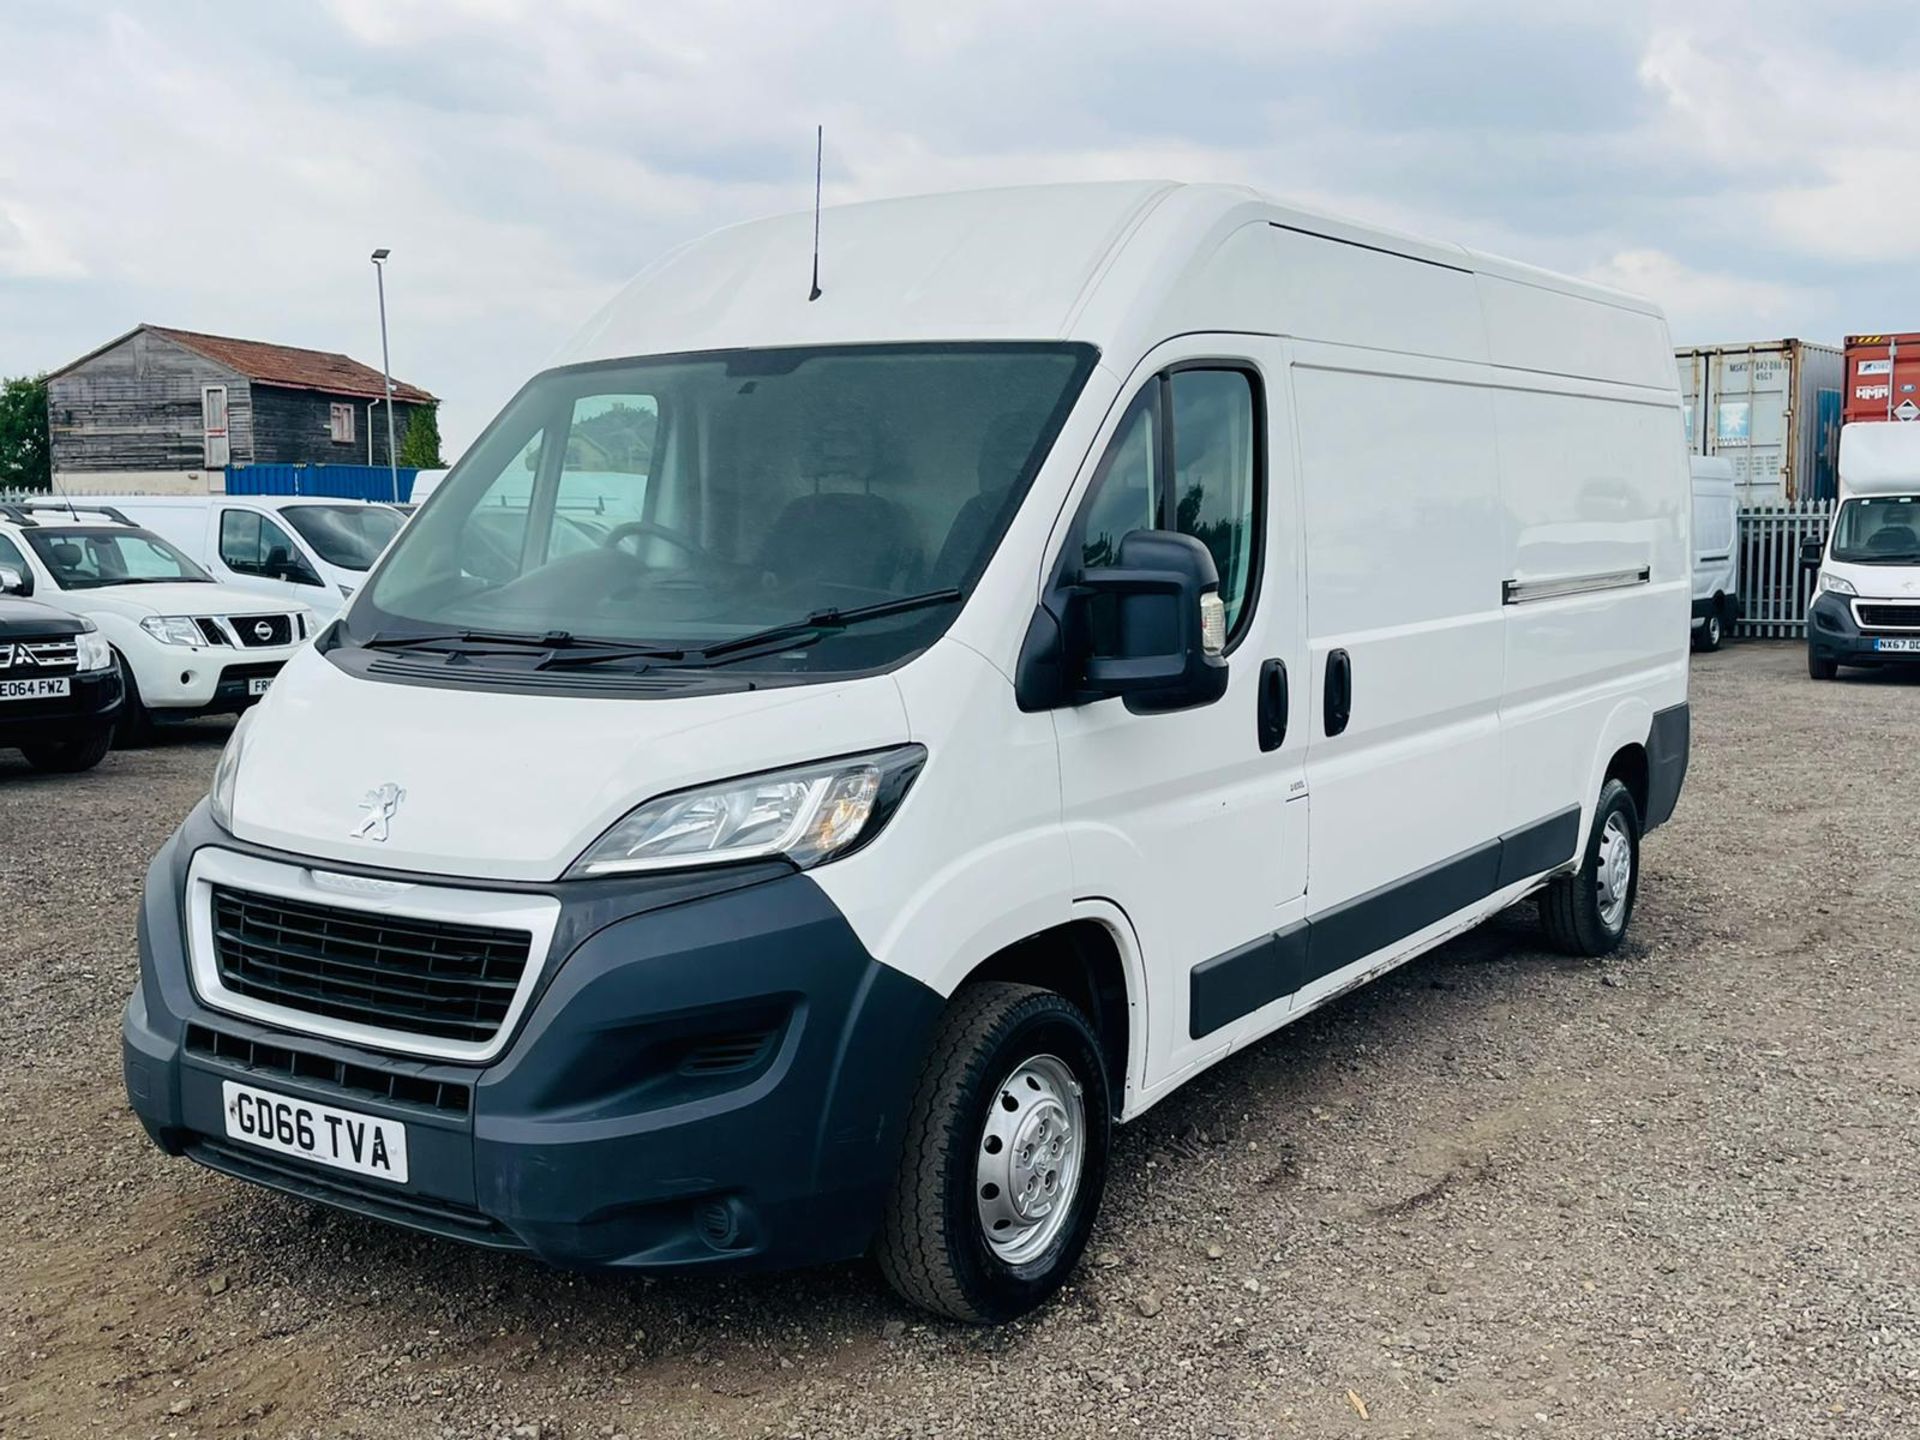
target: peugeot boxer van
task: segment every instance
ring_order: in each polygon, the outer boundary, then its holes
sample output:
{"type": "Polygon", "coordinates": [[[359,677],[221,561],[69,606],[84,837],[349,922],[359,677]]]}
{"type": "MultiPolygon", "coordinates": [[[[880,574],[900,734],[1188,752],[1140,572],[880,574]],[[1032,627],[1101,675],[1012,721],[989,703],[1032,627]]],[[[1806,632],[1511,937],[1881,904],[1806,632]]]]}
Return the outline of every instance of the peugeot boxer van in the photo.
{"type": "Polygon", "coordinates": [[[1839,503],[1825,543],[1808,543],[1802,562],[1817,571],[1807,625],[1809,675],[1816,680],[1834,680],[1841,665],[1871,668],[1920,664],[1920,423],[1860,422],[1842,426],[1839,456],[1839,503]]]}
{"type": "Polygon", "coordinates": [[[651,1270],[788,1265],[872,1254],[902,1295],[944,1316],[999,1321],[1037,1305],[1073,1271],[1094,1222],[1117,1129],[1226,1056],[1532,893],[1553,943],[1585,956],[1617,948],[1635,911],[1643,836],[1672,812],[1688,759],[1689,487],[1669,333],[1651,304],[1501,260],[1284,206],[1239,189],[1120,182],[947,195],[827,210],[814,286],[811,215],[724,229],[649,268],[509,403],[385,553],[369,581],[235,733],[206,798],[152,862],[124,1039],[127,1089],[154,1142],[224,1174],[439,1235],[573,1265],[651,1270]]]}

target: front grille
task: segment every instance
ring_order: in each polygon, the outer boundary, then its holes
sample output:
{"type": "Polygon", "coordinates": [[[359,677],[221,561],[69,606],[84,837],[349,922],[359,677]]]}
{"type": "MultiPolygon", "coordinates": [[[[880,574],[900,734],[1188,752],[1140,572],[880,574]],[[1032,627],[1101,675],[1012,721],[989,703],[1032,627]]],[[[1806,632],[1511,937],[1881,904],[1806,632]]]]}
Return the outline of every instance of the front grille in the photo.
{"type": "Polygon", "coordinates": [[[193,621],[208,644],[216,646],[230,646],[232,642],[217,620],[211,617],[198,617],[193,621]]]}
{"type": "Polygon", "coordinates": [[[293,630],[292,615],[275,615],[235,616],[227,617],[227,623],[244,647],[270,647],[285,646],[292,642],[293,630]]]}
{"type": "Polygon", "coordinates": [[[467,1115],[471,1109],[471,1087],[465,1083],[437,1080],[427,1075],[359,1065],[326,1057],[281,1044],[250,1039],[192,1023],[187,1027],[186,1048],[189,1053],[228,1063],[259,1075],[317,1083],[350,1098],[361,1098],[406,1106],[414,1106],[450,1115],[467,1115]]]}
{"type": "Polygon", "coordinates": [[[36,675],[71,673],[77,669],[77,643],[70,639],[40,641],[0,642],[0,670],[8,673],[10,678],[31,677],[36,675]]]}
{"type": "Polygon", "coordinates": [[[215,955],[222,984],[234,994],[330,1018],[412,1034],[466,1042],[484,1042],[494,1037],[509,1011],[528,963],[531,939],[527,932],[338,908],[215,886],[211,896],[215,955]]]}
{"type": "Polygon", "coordinates": [[[1909,604],[1866,602],[1857,602],[1855,608],[1856,617],[1863,630],[1920,630],[1920,603],[1909,604]]]}

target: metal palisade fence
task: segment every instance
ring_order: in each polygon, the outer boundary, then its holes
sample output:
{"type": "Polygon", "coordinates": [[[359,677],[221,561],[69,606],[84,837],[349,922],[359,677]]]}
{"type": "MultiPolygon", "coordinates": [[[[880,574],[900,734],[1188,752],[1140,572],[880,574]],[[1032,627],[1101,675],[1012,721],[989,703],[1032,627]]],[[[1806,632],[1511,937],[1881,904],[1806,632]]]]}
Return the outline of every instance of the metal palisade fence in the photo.
{"type": "Polygon", "coordinates": [[[1808,541],[1824,542],[1834,512],[1832,500],[1811,500],[1796,503],[1743,509],[1739,512],[1737,585],[1741,616],[1735,633],[1749,638],[1792,638],[1804,636],[1814,577],[1813,571],[1801,567],[1801,546],[1808,541]]]}

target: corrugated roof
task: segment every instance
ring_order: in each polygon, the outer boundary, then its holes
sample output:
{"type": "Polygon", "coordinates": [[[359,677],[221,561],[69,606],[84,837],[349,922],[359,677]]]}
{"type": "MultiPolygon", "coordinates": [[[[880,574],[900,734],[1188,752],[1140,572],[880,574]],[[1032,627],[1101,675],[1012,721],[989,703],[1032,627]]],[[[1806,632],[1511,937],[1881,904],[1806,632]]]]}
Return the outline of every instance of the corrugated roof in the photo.
{"type": "MultiPolygon", "coordinates": [[[[149,325],[142,327],[233,369],[257,384],[377,399],[383,392],[381,372],[341,354],[149,325]]],[[[422,388],[394,380],[394,398],[400,402],[431,403],[437,398],[422,388]]]]}

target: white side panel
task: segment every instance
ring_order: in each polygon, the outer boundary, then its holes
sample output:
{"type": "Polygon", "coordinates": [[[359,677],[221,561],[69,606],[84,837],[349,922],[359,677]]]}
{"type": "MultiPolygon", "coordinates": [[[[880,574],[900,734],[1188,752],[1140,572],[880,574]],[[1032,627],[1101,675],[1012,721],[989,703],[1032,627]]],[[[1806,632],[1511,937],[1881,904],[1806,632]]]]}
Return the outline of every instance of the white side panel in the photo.
{"type": "MultiPolygon", "coordinates": [[[[1548,375],[1571,375],[1668,391],[1676,388],[1676,367],[1665,324],[1659,314],[1613,305],[1528,283],[1484,274],[1477,277],[1485,317],[1491,363],[1497,367],[1537,371],[1548,375]]],[[[1677,419],[1673,436],[1678,447],[1682,433],[1677,419]]]]}
{"type": "Polygon", "coordinates": [[[1313,810],[1310,915],[1482,844],[1498,834],[1502,644],[1498,497],[1489,395],[1472,384],[1450,382],[1464,367],[1429,366],[1423,374],[1379,374],[1320,367],[1367,362],[1342,352],[1302,345],[1293,381],[1305,504],[1311,681],[1297,691],[1300,719],[1312,727],[1307,772],[1313,810]],[[1329,655],[1337,647],[1352,658],[1352,717],[1345,733],[1328,738],[1321,719],[1329,655]]]}
{"type": "Polygon", "coordinates": [[[1685,699],[1686,645],[1690,625],[1691,559],[1687,547],[1690,483],[1672,394],[1638,399],[1503,389],[1495,394],[1503,509],[1503,572],[1513,579],[1542,581],[1648,570],[1648,582],[1506,607],[1506,754],[1502,830],[1529,823],[1568,805],[1590,806],[1596,750],[1604,743],[1639,743],[1652,712],[1685,699]],[[1619,740],[1608,731],[1621,703],[1635,701],[1640,732],[1619,740]]]}

